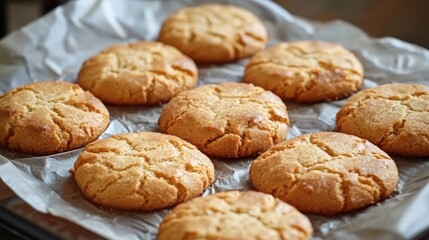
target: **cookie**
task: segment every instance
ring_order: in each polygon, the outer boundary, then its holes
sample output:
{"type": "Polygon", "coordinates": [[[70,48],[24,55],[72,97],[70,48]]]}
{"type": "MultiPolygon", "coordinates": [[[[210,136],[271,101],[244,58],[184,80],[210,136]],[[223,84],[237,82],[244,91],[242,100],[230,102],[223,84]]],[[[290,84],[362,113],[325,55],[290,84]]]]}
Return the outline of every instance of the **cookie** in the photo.
{"type": "Polygon", "coordinates": [[[30,154],[41,155],[45,155],[63,152],[83,147],[88,143],[94,141],[102,134],[109,124],[109,114],[106,108],[101,101],[88,92],[83,91],[77,84],[57,81],[49,81],[29,84],[19,87],[8,92],[0,97],[0,145],[14,151],[30,154]]]}
{"type": "Polygon", "coordinates": [[[260,156],[251,164],[250,177],[255,188],[259,191],[271,194],[292,205],[301,211],[318,214],[329,215],[352,211],[375,203],[390,196],[396,187],[399,179],[398,170],[393,160],[384,152],[368,141],[351,135],[331,132],[320,132],[312,134],[307,134],[286,141],[276,145],[260,156]]]}
{"type": "Polygon", "coordinates": [[[79,187],[87,198],[96,204],[105,207],[119,209],[149,211],[169,207],[196,197],[201,194],[214,181],[214,167],[211,161],[194,146],[176,137],[158,133],[143,132],[139,133],[128,133],[116,135],[89,144],[76,161],[74,167],[74,177],[79,187]]]}
{"type": "Polygon", "coordinates": [[[408,157],[418,157],[429,156],[429,87],[417,84],[397,84],[387,84],[364,90],[351,97],[343,106],[337,115],[336,124],[339,131],[361,137],[367,139],[388,153],[408,157]]]}
{"type": "Polygon", "coordinates": [[[181,91],[195,87],[197,82],[197,69],[194,62],[175,48],[158,42],[136,42],[126,45],[116,45],[106,49],[96,55],[85,61],[78,75],[77,82],[82,88],[91,92],[105,103],[128,105],[150,105],[169,101],[174,96],[181,91]]]}
{"type": "Polygon", "coordinates": [[[265,48],[267,40],[267,30],[260,20],[252,13],[244,9],[230,5],[212,4],[207,4],[199,6],[181,9],[164,21],[159,34],[159,41],[169,44],[176,47],[194,60],[201,63],[224,63],[233,61],[250,56],[255,53],[265,48]]]}
{"type": "Polygon", "coordinates": [[[216,157],[235,158],[255,155],[259,154],[285,138],[289,121],[286,107],[279,97],[268,91],[250,84],[229,82],[216,85],[207,85],[195,89],[182,92],[170,101],[162,111],[158,123],[161,129],[166,133],[178,136],[193,144],[205,154],[216,157]]]}
{"type": "Polygon", "coordinates": [[[193,239],[265,239],[274,240],[278,239],[299,240],[310,239],[313,230],[310,222],[307,217],[299,212],[291,206],[267,194],[252,191],[244,192],[230,191],[197,198],[182,204],[173,209],[173,211],[165,217],[161,223],[158,234],[158,240],[193,239]]]}
{"type": "Polygon", "coordinates": [[[253,56],[246,67],[245,71],[244,82],[251,83],[273,92],[284,100],[294,100],[298,102],[311,102],[328,101],[340,99],[350,95],[358,90],[362,83],[364,74],[362,65],[353,54],[337,44],[317,41],[299,41],[301,42],[282,43],[260,52],[253,56]]]}

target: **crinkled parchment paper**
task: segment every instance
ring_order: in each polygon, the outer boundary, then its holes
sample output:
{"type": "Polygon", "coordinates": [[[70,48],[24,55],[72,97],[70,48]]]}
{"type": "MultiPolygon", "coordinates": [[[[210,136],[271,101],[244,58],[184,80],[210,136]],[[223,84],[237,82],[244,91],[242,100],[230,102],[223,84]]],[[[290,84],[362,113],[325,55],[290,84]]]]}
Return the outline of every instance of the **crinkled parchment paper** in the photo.
{"type": "MultiPolygon", "coordinates": [[[[115,43],[156,39],[162,21],[174,11],[180,8],[214,1],[193,0],[135,1],[107,1],[83,0],[70,2],[0,41],[0,93],[30,82],[57,79],[74,82],[79,69],[84,60],[104,48],[115,43]]],[[[98,208],[86,200],[80,192],[69,172],[81,149],[51,156],[37,157],[13,153],[0,148],[0,177],[17,195],[38,211],[67,219],[107,238],[116,239],[155,239],[158,225],[168,210],[149,213],[117,211],[98,208]]],[[[354,52],[363,63],[365,70],[364,88],[392,82],[415,82],[429,85],[429,51],[393,38],[371,39],[362,31],[344,22],[336,21],[325,24],[314,23],[294,17],[280,7],[269,1],[259,0],[237,1],[217,1],[238,5],[250,10],[263,19],[269,31],[270,38],[269,46],[281,41],[314,39],[338,42],[354,52]]],[[[315,230],[314,239],[395,239],[412,238],[429,226],[429,159],[411,159],[395,158],[400,171],[401,180],[394,196],[380,204],[352,213],[332,217],[310,216],[315,230]]],[[[291,121],[288,138],[309,132],[335,130],[335,114],[344,101],[306,105],[287,102],[291,121]]],[[[126,107],[108,106],[112,121],[103,138],[115,133],[141,131],[158,131],[157,120],[162,106],[148,107],[126,107]]],[[[251,188],[248,172],[251,159],[224,161],[213,159],[217,172],[218,180],[205,194],[235,189],[243,190],[251,188]]],[[[225,81],[241,81],[247,59],[232,64],[199,66],[199,84],[218,83],[225,81]]]]}

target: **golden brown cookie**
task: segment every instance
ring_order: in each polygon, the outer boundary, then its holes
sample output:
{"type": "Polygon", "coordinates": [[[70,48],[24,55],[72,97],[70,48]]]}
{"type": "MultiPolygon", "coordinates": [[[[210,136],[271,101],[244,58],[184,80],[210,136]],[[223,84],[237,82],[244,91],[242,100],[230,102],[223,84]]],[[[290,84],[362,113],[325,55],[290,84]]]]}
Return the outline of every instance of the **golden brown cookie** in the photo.
{"type": "Polygon", "coordinates": [[[264,239],[269,240],[283,239],[294,240],[303,240],[310,239],[313,230],[310,222],[307,217],[299,212],[291,206],[270,195],[253,191],[243,192],[232,191],[214,194],[206,197],[200,197],[179,205],[170,214],[165,217],[161,223],[158,234],[158,240],[193,239],[222,239],[227,240],[244,239],[249,240],[256,239],[260,240],[264,239]]]}
{"type": "Polygon", "coordinates": [[[285,138],[289,122],[286,107],[279,97],[268,91],[250,84],[238,83],[223,83],[218,85],[208,85],[183,92],[171,100],[163,110],[158,121],[160,128],[166,133],[178,136],[190,142],[203,152],[211,156],[219,157],[234,158],[255,155],[259,154],[285,138]]]}
{"type": "Polygon", "coordinates": [[[179,92],[196,86],[197,80],[197,69],[193,61],[173,47],[157,42],[136,42],[126,45],[116,45],[106,49],[86,61],[83,65],[78,76],[78,83],[82,88],[91,92],[105,103],[130,105],[139,104],[155,104],[168,101],[179,92]]]}
{"type": "Polygon", "coordinates": [[[5,147],[11,150],[30,154],[45,155],[62,152],[79,148],[95,140],[102,134],[109,124],[109,114],[106,108],[101,101],[94,97],[91,93],[83,91],[77,84],[57,81],[51,81],[49,82],[42,82],[25,85],[10,91],[0,97],[0,146],[5,147]]]}
{"type": "Polygon", "coordinates": [[[399,84],[387,84],[364,90],[351,97],[340,110],[337,115],[337,129],[342,132],[358,136],[367,139],[388,153],[402,156],[415,157],[429,156],[429,87],[417,84],[399,84]]]}
{"type": "Polygon", "coordinates": [[[185,54],[189,56],[197,62],[206,63],[222,63],[234,61],[251,55],[258,51],[264,49],[267,41],[267,30],[260,20],[252,13],[244,9],[230,5],[212,4],[207,4],[199,6],[181,9],[168,18],[163,24],[159,34],[159,40],[165,43],[176,47],[185,54]]]}
{"type": "Polygon", "coordinates": [[[244,79],[245,82],[252,83],[265,89],[273,92],[284,100],[294,100],[300,102],[312,102],[336,100],[350,95],[359,89],[362,83],[364,74],[362,65],[353,54],[337,44],[317,41],[299,41],[301,42],[282,43],[260,52],[254,55],[246,67],[244,79]]]}
{"type": "Polygon", "coordinates": [[[390,196],[394,190],[399,180],[398,171],[394,161],[384,152],[368,141],[351,135],[331,132],[320,132],[312,134],[307,134],[286,141],[276,145],[260,156],[251,164],[250,177],[255,189],[275,196],[294,206],[301,211],[318,214],[330,215],[355,210],[375,203],[390,196]]]}
{"type": "Polygon", "coordinates": [[[142,132],[140,133],[129,133],[114,135],[108,138],[96,141],[88,145],[78,158],[74,166],[74,177],[78,185],[86,197],[96,204],[106,207],[118,209],[137,210],[149,211],[169,207],[196,197],[201,194],[214,181],[214,167],[211,161],[194,146],[179,138],[159,133],[142,132]]]}

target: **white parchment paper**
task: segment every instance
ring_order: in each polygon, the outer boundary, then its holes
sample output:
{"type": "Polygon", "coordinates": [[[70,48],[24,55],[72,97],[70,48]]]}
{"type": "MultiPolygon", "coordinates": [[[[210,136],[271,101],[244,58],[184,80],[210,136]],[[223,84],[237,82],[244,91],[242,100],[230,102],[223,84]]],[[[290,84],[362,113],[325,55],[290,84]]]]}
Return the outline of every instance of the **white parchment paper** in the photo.
{"type": "MultiPolygon", "coordinates": [[[[144,1],[118,0],[82,0],[70,2],[0,41],[0,93],[30,82],[57,79],[74,82],[83,61],[108,46],[116,43],[156,39],[162,21],[173,12],[182,7],[211,2],[229,3],[249,9],[263,20],[268,29],[270,38],[269,46],[281,41],[314,39],[337,42],[354,52],[364,65],[365,71],[364,88],[392,82],[413,82],[429,85],[429,51],[393,38],[371,39],[362,31],[342,21],[336,21],[324,24],[314,23],[292,16],[285,10],[270,1],[260,0],[235,1],[173,0],[148,0],[144,1]]],[[[146,213],[108,210],[96,207],[83,197],[69,172],[81,149],[51,156],[37,157],[14,153],[0,148],[0,178],[20,197],[38,211],[67,219],[107,238],[114,239],[155,239],[158,225],[168,210],[146,213]]],[[[309,215],[315,230],[313,239],[411,239],[429,227],[429,159],[414,159],[394,158],[399,168],[401,178],[397,191],[393,197],[376,205],[353,213],[330,217],[309,215]]],[[[311,104],[298,104],[287,102],[291,121],[288,138],[309,132],[335,130],[335,114],[345,100],[328,103],[311,104]]],[[[163,106],[145,107],[126,107],[108,106],[112,122],[103,137],[122,132],[147,131],[158,131],[157,120],[163,106]]],[[[214,159],[218,180],[205,194],[229,190],[243,190],[251,188],[248,172],[251,159],[224,161],[214,159]]],[[[241,81],[247,59],[232,64],[199,66],[199,85],[226,81],[241,81]]]]}

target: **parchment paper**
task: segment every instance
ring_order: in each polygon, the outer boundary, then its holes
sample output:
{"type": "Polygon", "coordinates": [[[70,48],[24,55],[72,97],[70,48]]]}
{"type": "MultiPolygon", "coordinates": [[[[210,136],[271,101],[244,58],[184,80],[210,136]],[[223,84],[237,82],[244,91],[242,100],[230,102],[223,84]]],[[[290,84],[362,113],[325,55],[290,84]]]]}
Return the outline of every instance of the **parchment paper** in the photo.
{"type": "MultiPolygon", "coordinates": [[[[269,1],[259,0],[237,1],[170,0],[158,1],[124,1],[87,0],[83,1],[72,1],[0,41],[0,93],[30,82],[55,79],[75,82],[76,76],[83,61],[108,46],[116,43],[156,39],[160,25],[166,17],[179,8],[209,2],[231,3],[248,9],[263,19],[269,31],[270,45],[283,41],[314,39],[338,42],[354,52],[364,65],[366,76],[363,88],[372,87],[382,83],[399,82],[415,82],[429,85],[429,51],[393,38],[371,39],[362,31],[342,21],[335,21],[324,24],[310,22],[291,15],[280,7],[269,1]]],[[[81,149],[51,156],[37,157],[13,153],[0,148],[0,177],[16,194],[38,211],[67,219],[107,238],[114,239],[155,239],[158,225],[168,210],[149,213],[117,211],[98,208],[86,200],[80,192],[69,172],[81,149]]],[[[429,227],[429,159],[412,159],[394,158],[400,170],[401,181],[394,196],[380,204],[352,213],[333,217],[309,216],[315,229],[314,239],[410,239],[429,227]]],[[[287,102],[291,122],[288,138],[309,132],[335,130],[335,114],[344,101],[303,105],[287,102]]],[[[112,121],[103,138],[115,133],[141,131],[158,131],[156,122],[163,106],[147,107],[124,107],[108,106],[112,121]]],[[[243,190],[251,188],[248,175],[250,159],[227,161],[213,159],[219,179],[204,195],[229,190],[243,190]]],[[[226,81],[241,81],[246,60],[230,64],[200,66],[199,85],[226,81]]]]}

